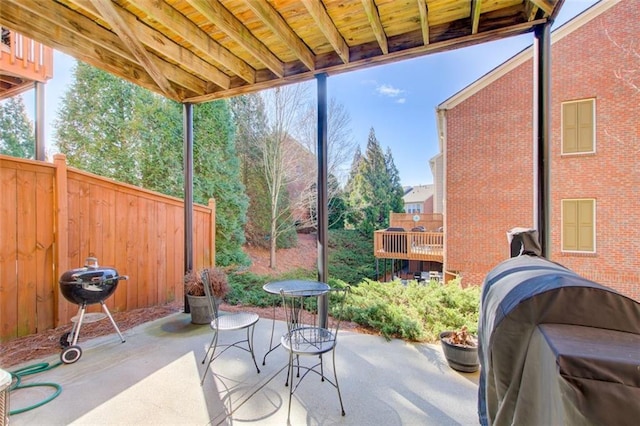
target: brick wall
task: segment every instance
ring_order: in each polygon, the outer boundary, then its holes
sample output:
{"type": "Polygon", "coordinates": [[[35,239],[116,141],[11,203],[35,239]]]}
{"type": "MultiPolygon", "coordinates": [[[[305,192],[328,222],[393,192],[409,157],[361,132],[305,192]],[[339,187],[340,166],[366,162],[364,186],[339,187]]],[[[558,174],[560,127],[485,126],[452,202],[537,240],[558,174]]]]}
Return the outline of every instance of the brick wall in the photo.
{"type": "MultiPolygon", "coordinates": [[[[636,56],[640,52],[636,39],[640,31],[640,8],[631,6],[635,0],[627,0],[613,7],[552,45],[551,73],[552,77],[551,224],[550,258],[585,276],[640,301],[640,92],[619,77],[628,69],[640,75],[640,60],[627,49],[634,46],[636,56]],[[582,197],[596,199],[596,254],[571,254],[561,252],[561,199],[582,197]],[[561,156],[561,101],[596,98],[596,153],[589,155],[561,156]]],[[[446,250],[445,269],[459,271],[467,285],[480,283],[493,267],[510,255],[505,232],[516,226],[533,227],[533,151],[532,61],[529,60],[446,112],[446,250]]]]}

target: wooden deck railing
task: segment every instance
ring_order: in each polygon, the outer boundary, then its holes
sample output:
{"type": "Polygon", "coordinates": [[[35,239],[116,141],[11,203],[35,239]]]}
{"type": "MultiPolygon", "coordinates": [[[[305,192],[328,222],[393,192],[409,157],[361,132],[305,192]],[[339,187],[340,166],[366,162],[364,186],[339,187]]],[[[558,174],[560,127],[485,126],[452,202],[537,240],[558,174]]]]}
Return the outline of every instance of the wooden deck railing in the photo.
{"type": "MultiPolygon", "coordinates": [[[[111,312],[124,311],[162,304],[183,298],[184,252],[184,208],[182,200],[67,167],[64,155],[55,156],[54,164],[0,155],[0,342],[44,331],[70,322],[70,318],[77,313],[78,306],[67,301],[60,293],[58,279],[67,270],[83,266],[86,256],[94,255],[102,265],[115,267],[119,274],[129,276],[128,280],[120,282],[115,293],[106,302],[111,312]]],[[[194,268],[215,265],[215,204],[212,199],[208,206],[194,205],[194,268]]],[[[99,310],[99,305],[92,305],[90,310],[99,310]]]]}
{"type": "Polygon", "coordinates": [[[26,37],[17,32],[2,28],[2,38],[0,44],[0,69],[4,73],[9,73],[26,80],[44,82],[52,77],[53,69],[53,49],[26,37]]]}
{"type": "Polygon", "coordinates": [[[389,231],[382,230],[374,232],[374,255],[376,258],[397,259],[432,261],[443,262],[443,240],[444,236],[442,232],[413,232],[389,231]]]}

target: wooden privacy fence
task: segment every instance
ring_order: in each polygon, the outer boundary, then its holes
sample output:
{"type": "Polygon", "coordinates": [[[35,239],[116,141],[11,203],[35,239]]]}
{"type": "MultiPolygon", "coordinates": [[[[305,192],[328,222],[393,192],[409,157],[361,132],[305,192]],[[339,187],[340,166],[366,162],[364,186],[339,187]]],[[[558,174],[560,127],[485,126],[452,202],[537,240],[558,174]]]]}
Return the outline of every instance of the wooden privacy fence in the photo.
{"type": "MultiPolygon", "coordinates": [[[[67,167],[65,155],[55,155],[53,164],[4,156],[0,155],[0,340],[4,341],[39,332],[68,323],[77,312],[78,306],[67,301],[60,293],[58,279],[67,270],[83,266],[86,256],[96,256],[101,265],[116,267],[120,275],[126,275],[130,278],[119,283],[116,292],[106,302],[110,310],[117,312],[162,304],[183,298],[184,252],[184,206],[182,200],[67,167]]],[[[208,206],[195,205],[193,221],[194,268],[215,265],[215,202],[211,199],[208,206]]],[[[99,305],[93,305],[90,310],[99,310],[99,305]]]]}

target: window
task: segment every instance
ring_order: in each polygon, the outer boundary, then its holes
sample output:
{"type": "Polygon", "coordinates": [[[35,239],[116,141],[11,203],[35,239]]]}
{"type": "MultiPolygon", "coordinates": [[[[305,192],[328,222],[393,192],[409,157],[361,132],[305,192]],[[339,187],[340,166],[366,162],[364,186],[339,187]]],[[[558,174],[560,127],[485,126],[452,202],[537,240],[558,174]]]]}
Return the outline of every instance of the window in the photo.
{"type": "Polygon", "coordinates": [[[591,153],[595,151],[595,100],[592,99],[577,101],[562,103],[562,154],[591,153]]]}
{"type": "Polygon", "coordinates": [[[595,252],[595,199],[567,199],[562,201],[562,251],[585,252],[595,252]]]}

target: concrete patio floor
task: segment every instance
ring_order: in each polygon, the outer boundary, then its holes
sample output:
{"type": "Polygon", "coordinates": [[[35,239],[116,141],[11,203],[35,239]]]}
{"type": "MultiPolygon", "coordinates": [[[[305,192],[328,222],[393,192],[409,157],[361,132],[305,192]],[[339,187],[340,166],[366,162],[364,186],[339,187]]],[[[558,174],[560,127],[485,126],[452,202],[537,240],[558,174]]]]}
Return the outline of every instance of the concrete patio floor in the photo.
{"type": "MultiPolygon", "coordinates": [[[[178,313],[125,331],[126,343],[121,343],[116,333],[88,341],[79,340],[84,355],[74,364],[64,365],[23,378],[22,384],[50,382],[62,385],[62,393],[49,403],[10,417],[10,425],[175,425],[286,424],[289,392],[285,386],[287,353],[279,347],[266,358],[266,365],[262,367],[262,358],[269,348],[272,320],[263,318],[257,323],[255,334],[256,355],[261,372],[257,373],[248,353],[232,348],[215,361],[202,387],[199,380],[204,368],[201,362],[212,334],[208,326],[192,325],[188,314],[178,313]]],[[[346,415],[341,417],[336,389],[316,376],[307,376],[294,394],[291,409],[291,425],[437,425],[478,424],[476,409],[478,373],[458,373],[447,365],[439,345],[406,343],[400,340],[387,341],[381,337],[341,330],[336,355],[336,364],[346,415]]],[[[36,404],[52,393],[52,388],[36,387],[10,392],[11,410],[36,404]]],[[[284,331],[285,323],[276,321],[276,336],[284,331]]],[[[54,356],[40,361],[54,363],[60,359],[54,356]]]]}

